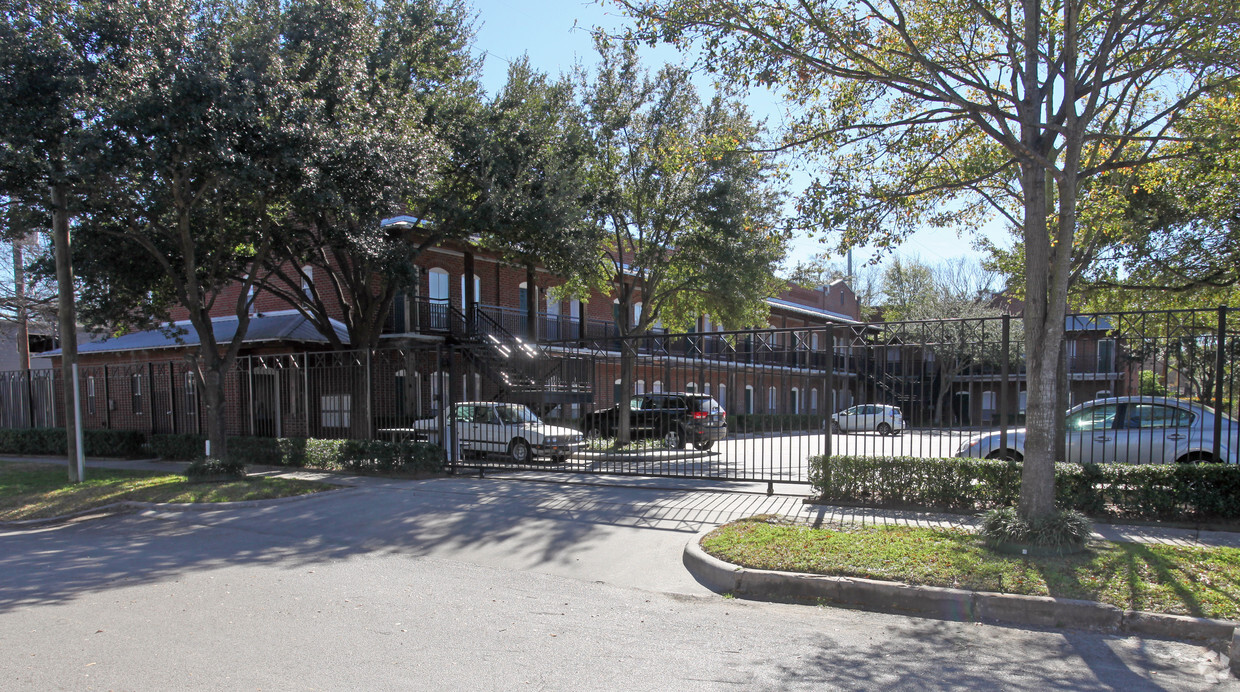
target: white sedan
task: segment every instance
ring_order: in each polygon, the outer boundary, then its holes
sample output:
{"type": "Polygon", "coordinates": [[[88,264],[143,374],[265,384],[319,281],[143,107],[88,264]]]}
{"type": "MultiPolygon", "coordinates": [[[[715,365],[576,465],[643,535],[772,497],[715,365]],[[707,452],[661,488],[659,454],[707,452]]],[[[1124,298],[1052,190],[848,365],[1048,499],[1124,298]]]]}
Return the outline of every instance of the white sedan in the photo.
{"type": "MultiPolygon", "coordinates": [[[[1240,430],[1236,421],[1225,415],[1221,416],[1221,443],[1219,457],[1215,458],[1213,447],[1215,421],[1220,419],[1212,408],[1191,402],[1167,397],[1131,396],[1092,400],[1075,406],[1067,412],[1065,449],[1067,461],[1073,463],[1147,463],[1160,464],[1221,461],[1236,464],[1240,430]]],[[[1025,428],[1009,430],[1006,448],[1001,445],[1000,433],[994,431],[969,438],[958,448],[956,456],[967,457],[1022,460],[1024,456],[1025,428]]]]}
{"type": "MultiPolygon", "coordinates": [[[[562,463],[570,454],[587,446],[582,433],[570,428],[545,424],[524,405],[494,402],[464,402],[456,405],[450,423],[454,422],[463,452],[485,453],[507,453],[515,463],[529,463],[536,457],[549,457],[553,463],[562,463]]],[[[440,422],[437,418],[416,421],[413,426],[414,430],[425,431],[429,439],[437,438],[440,422]]]]}
{"type": "Polygon", "coordinates": [[[900,409],[894,406],[877,404],[863,404],[846,409],[831,416],[830,425],[833,433],[847,432],[874,431],[882,435],[898,434],[904,430],[905,426],[900,409]]]}

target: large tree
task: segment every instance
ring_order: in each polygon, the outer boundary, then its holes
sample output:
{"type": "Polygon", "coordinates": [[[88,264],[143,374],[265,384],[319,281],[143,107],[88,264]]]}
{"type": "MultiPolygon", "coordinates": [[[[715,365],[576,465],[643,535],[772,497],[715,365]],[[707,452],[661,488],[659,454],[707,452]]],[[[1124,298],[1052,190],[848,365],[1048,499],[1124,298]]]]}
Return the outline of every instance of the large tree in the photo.
{"type": "Polygon", "coordinates": [[[145,16],[133,32],[143,50],[137,76],[92,125],[106,153],[100,164],[110,184],[92,191],[85,201],[83,227],[90,229],[74,252],[85,281],[81,297],[94,321],[104,324],[147,324],[165,319],[174,305],[184,309],[200,340],[191,362],[201,384],[212,456],[226,456],[225,379],[245,339],[250,319],[249,296],[271,247],[272,229],[282,219],[290,192],[302,181],[303,103],[288,85],[288,71],[296,67],[278,58],[279,42],[268,3],[234,3],[227,0],[175,0],[171,3],[138,3],[145,16]],[[236,317],[236,328],[225,338],[216,333],[213,318],[219,311],[236,317]],[[220,289],[239,278],[241,288],[231,299],[220,289]]]}
{"type": "Polygon", "coordinates": [[[291,196],[285,219],[277,228],[264,286],[298,308],[337,349],[376,347],[389,311],[397,296],[416,280],[415,258],[433,244],[465,237],[472,228],[462,211],[474,197],[458,143],[476,119],[480,101],[475,60],[468,54],[472,31],[468,10],[459,2],[438,0],[368,1],[347,0],[296,0],[285,5],[277,21],[282,57],[297,68],[289,76],[305,103],[307,147],[302,157],[308,174],[291,196]],[[339,313],[348,334],[348,343],[341,340],[331,321],[339,313]],[[384,219],[408,215],[414,221],[384,226],[384,219]]]}
{"type": "MultiPolygon", "coordinates": [[[[753,153],[760,131],[741,104],[720,94],[703,103],[685,70],[667,65],[652,76],[642,69],[631,44],[616,48],[600,43],[601,59],[596,75],[585,88],[585,106],[596,152],[593,174],[597,184],[596,218],[604,233],[597,281],[618,295],[616,326],[621,337],[643,334],[659,323],[671,330],[691,329],[700,315],[709,314],[714,322],[736,328],[766,324],[769,312],[764,300],[778,293],[780,287],[774,273],[784,255],[786,236],[780,226],[778,174],[768,155],[753,153]]],[[[622,343],[619,444],[628,443],[628,416],[637,344],[626,338],[622,343]]]]}
{"type": "MultiPolygon", "coordinates": [[[[96,163],[100,149],[91,128],[111,96],[124,87],[134,60],[133,28],[141,19],[142,10],[131,4],[78,0],[15,0],[0,7],[0,191],[20,221],[23,208],[35,210],[49,221],[54,246],[62,372],[66,383],[64,416],[67,435],[70,481],[81,481],[76,465],[76,415],[78,408],[70,375],[77,363],[77,324],[74,298],[75,282],[71,260],[70,231],[80,198],[98,182],[96,163]]],[[[21,223],[14,233],[23,237],[28,229],[21,223]]]]}
{"type": "Polygon", "coordinates": [[[1030,0],[1014,3],[985,0],[836,0],[790,3],[780,0],[620,0],[639,20],[639,33],[702,48],[706,65],[742,82],[775,85],[797,112],[784,144],[821,157],[826,171],[801,200],[801,208],[827,226],[841,231],[844,245],[869,242],[888,247],[923,225],[953,226],[975,221],[984,212],[997,212],[1019,229],[1024,255],[1025,340],[1028,363],[1028,431],[1019,512],[1029,520],[1054,514],[1055,411],[1060,387],[1057,370],[1076,246],[1092,242],[1078,233],[1077,201],[1083,183],[1097,176],[1148,164],[1191,104],[1236,80],[1237,5],[1233,2],[1030,0]]]}

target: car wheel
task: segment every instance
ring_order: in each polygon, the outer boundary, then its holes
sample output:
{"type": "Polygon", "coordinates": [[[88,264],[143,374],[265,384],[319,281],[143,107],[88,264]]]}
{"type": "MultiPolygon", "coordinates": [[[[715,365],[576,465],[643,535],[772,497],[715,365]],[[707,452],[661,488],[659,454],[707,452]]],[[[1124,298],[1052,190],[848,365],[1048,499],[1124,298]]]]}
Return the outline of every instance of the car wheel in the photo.
{"type": "Polygon", "coordinates": [[[1178,465],[1179,464],[1215,463],[1213,455],[1207,452],[1193,452],[1184,455],[1177,460],[1178,465]]]}
{"type": "Polygon", "coordinates": [[[1023,456],[1018,452],[1014,450],[1004,450],[996,450],[987,455],[986,458],[992,460],[1008,461],[1019,462],[1023,461],[1023,456]]]}
{"type": "Polygon", "coordinates": [[[679,429],[678,428],[674,428],[664,433],[662,438],[665,448],[670,449],[680,449],[684,443],[684,438],[679,429]]]}
{"type": "Polygon", "coordinates": [[[603,431],[599,426],[593,425],[588,428],[585,435],[588,441],[594,442],[603,438],[603,431]]]}
{"type": "Polygon", "coordinates": [[[830,430],[832,434],[841,434],[841,428],[838,421],[832,420],[830,423],[830,430]]]}
{"type": "Polygon", "coordinates": [[[892,428],[890,424],[886,422],[880,422],[876,428],[876,431],[881,435],[886,436],[892,434],[892,428]]]}
{"type": "Polygon", "coordinates": [[[514,462],[521,464],[529,463],[531,460],[531,449],[529,444],[524,440],[519,438],[513,440],[510,444],[508,450],[508,454],[514,462]]]}
{"type": "Polygon", "coordinates": [[[700,451],[705,451],[709,450],[713,446],[714,442],[713,440],[701,440],[694,443],[694,448],[700,451]]]}

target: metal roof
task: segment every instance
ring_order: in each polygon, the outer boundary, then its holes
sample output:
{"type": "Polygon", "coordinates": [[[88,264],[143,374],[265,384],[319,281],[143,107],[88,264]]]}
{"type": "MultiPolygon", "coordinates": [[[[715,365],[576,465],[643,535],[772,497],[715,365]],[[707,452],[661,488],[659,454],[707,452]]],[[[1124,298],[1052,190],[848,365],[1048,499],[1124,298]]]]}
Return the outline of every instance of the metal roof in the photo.
{"type": "Polygon", "coordinates": [[[845,315],[823,309],[807,306],[776,298],[769,298],[765,300],[771,306],[839,323],[853,325],[863,324],[863,323],[845,315]]]}
{"type": "MultiPolygon", "coordinates": [[[[200,339],[196,328],[186,320],[168,324],[156,329],[135,332],[117,337],[79,344],[78,353],[96,353],[174,348],[200,345],[200,339]]],[[[303,316],[295,311],[281,311],[272,313],[262,313],[250,317],[244,343],[249,344],[268,342],[329,343],[327,338],[323,335],[303,316]]],[[[217,343],[222,344],[230,343],[235,335],[239,320],[235,316],[212,318],[212,327],[217,343]]],[[[337,320],[331,320],[332,326],[342,343],[349,343],[347,328],[337,320]]],[[[60,355],[60,349],[54,349],[41,355],[60,355]]]]}

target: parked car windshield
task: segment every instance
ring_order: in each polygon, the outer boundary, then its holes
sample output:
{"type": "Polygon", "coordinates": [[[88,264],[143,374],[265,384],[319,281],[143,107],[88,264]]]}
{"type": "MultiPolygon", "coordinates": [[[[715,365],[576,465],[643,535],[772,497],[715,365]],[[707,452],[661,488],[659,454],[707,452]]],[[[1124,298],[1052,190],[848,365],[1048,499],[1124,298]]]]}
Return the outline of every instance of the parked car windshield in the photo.
{"type": "Polygon", "coordinates": [[[501,421],[506,424],[535,423],[541,422],[539,418],[534,414],[525,405],[510,404],[499,406],[496,409],[501,421]]]}

